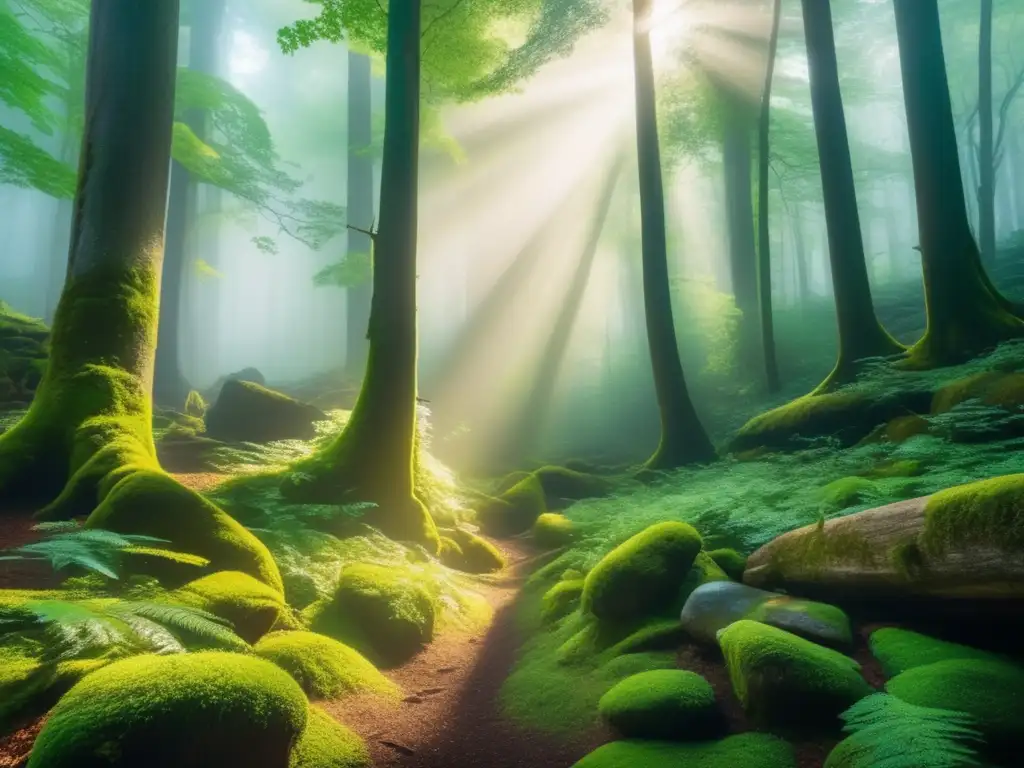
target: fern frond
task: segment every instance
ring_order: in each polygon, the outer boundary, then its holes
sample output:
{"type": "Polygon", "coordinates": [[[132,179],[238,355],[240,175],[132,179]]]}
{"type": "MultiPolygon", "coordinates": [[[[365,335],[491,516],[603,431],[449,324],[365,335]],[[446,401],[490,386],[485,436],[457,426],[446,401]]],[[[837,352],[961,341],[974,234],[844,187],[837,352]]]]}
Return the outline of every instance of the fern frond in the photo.
{"type": "Polygon", "coordinates": [[[199,567],[204,567],[210,564],[209,560],[200,556],[152,547],[133,545],[125,548],[121,551],[126,554],[133,555],[142,555],[160,558],[182,564],[193,565],[199,567]]]}
{"type": "Polygon", "coordinates": [[[169,630],[188,634],[196,638],[222,646],[238,649],[248,648],[248,644],[236,634],[231,623],[211,613],[195,608],[156,602],[132,601],[124,601],[113,605],[109,612],[119,617],[133,616],[152,621],[169,630]]]}

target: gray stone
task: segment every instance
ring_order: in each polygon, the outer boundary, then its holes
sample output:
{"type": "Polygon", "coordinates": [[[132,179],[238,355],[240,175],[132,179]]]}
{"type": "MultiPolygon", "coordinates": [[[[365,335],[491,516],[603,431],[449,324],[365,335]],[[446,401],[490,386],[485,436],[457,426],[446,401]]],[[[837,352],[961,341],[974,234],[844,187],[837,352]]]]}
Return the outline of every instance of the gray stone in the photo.
{"type": "Polygon", "coordinates": [[[849,620],[841,609],[831,605],[792,597],[729,581],[718,581],[705,584],[695,589],[686,602],[681,614],[681,626],[695,640],[708,644],[716,644],[718,632],[736,621],[746,619],[756,621],[779,628],[826,646],[844,648],[853,643],[849,620]]]}

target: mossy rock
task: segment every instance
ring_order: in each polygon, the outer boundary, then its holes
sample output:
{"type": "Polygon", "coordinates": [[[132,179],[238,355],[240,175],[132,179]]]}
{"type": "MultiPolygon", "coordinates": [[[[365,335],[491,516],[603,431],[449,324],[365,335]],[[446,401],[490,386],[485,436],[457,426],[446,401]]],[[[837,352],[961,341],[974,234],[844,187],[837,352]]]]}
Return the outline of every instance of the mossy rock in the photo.
{"type": "Polygon", "coordinates": [[[704,740],[712,736],[722,723],[712,686],[701,675],[685,670],[653,670],[629,677],[616,684],[600,699],[598,709],[600,715],[617,733],[626,738],[677,740],[704,740]]]}
{"type": "Polygon", "coordinates": [[[889,460],[881,463],[863,473],[864,477],[871,479],[910,478],[917,477],[925,473],[926,467],[922,461],[910,459],[889,460]]]}
{"type": "Polygon", "coordinates": [[[574,540],[575,532],[573,522],[563,515],[556,513],[544,513],[538,517],[533,526],[532,533],[535,544],[542,549],[558,549],[568,545],[574,540]]]}
{"type": "Polygon", "coordinates": [[[302,610],[317,600],[320,596],[316,581],[313,577],[303,571],[293,571],[282,575],[284,587],[284,597],[288,605],[298,610],[302,610]]]}
{"type": "Polygon", "coordinates": [[[296,629],[302,626],[280,593],[245,573],[230,571],[222,571],[198,579],[169,594],[168,600],[206,611],[230,622],[239,636],[247,642],[254,643],[273,629],[296,629]]]}
{"type": "Polygon", "coordinates": [[[576,763],[572,768],[797,768],[794,748],[783,740],[771,735],[751,732],[734,735],[721,740],[699,743],[682,743],[666,741],[636,740],[615,741],[600,747],[576,763]]]}
{"type": "Polygon", "coordinates": [[[743,573],[746,566],[746,557],[735,550],[730,548],[721,548],[708,551],[707,554],[716,565],[731,579],[735,581],[742,581],[743,573]]]}
{"type": "Polygon", "coordinates": [[[718,582],[726,582],[730,580],[728,575],[707,552],[701,551],[697,555],[678,592],[672,607],[672,613],[676,615],[680,612],[692,593],[700,587],[706,584],[718,582]]]}
{"type": "Polygon", "coordinates": [[[1007,662],[979,659],[952,659],[909,669],[886,682],[887,692],[911,704],[966,713],[994,750],[1019,749],[1021,736],[1024,732],[1024,668],[1007,662]]]}
{"type": "Polygon", "coordinates": [[[310,707],[306,727],[292,752],[288,768],[373,768],[373,763],[365,743],[359,736],[339,723],[325,712],[315,707],[310,707]]]}
{"type": "Polygon", "coordinates": [[[0,408],[4,409],[24,406],[31,402],[47,363],[49,351],[49,329],[40,321],[18,313],[5,303],[0,300],[0,408]]]}
{"type": "Polygon", "coordinates": [[[285,672],[269,662],[249,656],[224,653],[201,653],[165,656],[142,655],[113,663],[85,677],[62,698],[49,716],[33,747],[28,768],[210,768],[236,765],[251,768],[277,768],[288,764],[291,748],[306,726],[308,704],[300,687],[285,672]]]}
{"type": "Polygon", "coordinates": [[[168,472],[183,473],[216,472],[222,466],[218,461],[216,453],[226,445],[220,441],[181,428],[172,421],[169,428],[156,436],[155,447],[160,466],[168,472]]]}
{"type": "Polygon", "coordinates": [[[737,453],[763,448],[791,450],[805,447],[807,438],[831,437],[845,447],[853,445],[870,434],[876,426],[909,413],[927,413],[931,404],[931,392],[911,391],[878,394],[853,391],[810,394],[753,418],[741,428],[730,443],[728,452],[737,453]]]}
{"type": "Polygon", "coordinates": [[[318,408],[252,382],[233,379],[224,383],[214,404],[206,411],[205,420],[207,434],[212,438],[228,442],[242,442],[263,443],[288,439],[309,440],[316,436],[315,423],[328,419],[326,415],[318,408]]]}
{"type": "Polygon", "coordinates": [[[670,607],[702,547],[701,536],[691,525],[677,521],[670,521],[652,525],[624,542],[607,554],[586,576],[581,608],[607,624],[625,623],[654,614],[670,607]]]}
{"type": "Polygon", "coordinates": [[[837,511],[863,503],[870,498],[876,491],[875,483],[869,479],[857,476],[850,476],[835,480],[822,487],[819,492],[823,505],[831,511],[837,511]]]}
{"type": "Polygon", "coordinates": [[[837,730],[840,725],[838,714],[873,691],[861,675],[859,664],[849,657],[777,628],[749,620],[741,620],[730,625],[719,633],[719,642],[725,658],[734,692],[752,719],[762,725],[837,730]]]}
{"type": "Polygon", "coordinates": [[[925,527],[921,537],[921,545],[931,552],[944,552],[968,544],[994,548],[1006,553],[1018,553],[1024,550],[1024,474],[1014,474],[992,478],[950,488],[931,495],[925,508],[925,527]]]}
{"type": "Polygon", "coordinates": [[[455,569],[474,574],[492,573],[503,569],[507,564],[505,557],[495,546],[485,539],[465,529],[455,528],[446,532],[449,543],[447,553],[443,548],[440,557],[442,562],[455,569]]]}
{"type": "Polygon", "coordinates": [[[6,733],[9,726],[19,719],[44,713],[54,705],[69,689],[86,675],[110,663],[112,659],[103,657],[99,658],[77,659],[53,663],[42,661],[42,649],[34,649],[35,653],[29,653],[27,648],[12,647],[10,643],[0,646],[0,734],[6,733]]]}
{"type": "Polygon", "coordinates": [[[366,692],[394,696],[398,691],[397,687],[374,667],[372,663],[355,650],[327,636],[305,631],[278,631],[265,636],[254,648],[254,652],[288,672],[311,698],[335,699],[348,694],[366,692]]]}
{"type": "Polygon", "coordinates": [[[584,580],[582,578],[571,580],[564,580],[557,583],[544,593],[542,600],[542,620],[546,623],[552,623],[571,613],[579,604],[584,588],[584,580]]]}
{"type": "Polygon", "coordinates": [[[905,442],[911,438],[919,435],[928,434],[930,427],[929,422],[920,415],[913,414],[896,417],[885,424],[884,435],[888,442],[899,444],[905,442]]]}
{"type": "Polygon", "coordinates": [[[410,574],[397,569],[375,564],[360,563],[344,566],[333,595],[329,598],[315,602],[302,613],[312,630],[332,637],[354,648],[379,665],[394,666],[405,662],[432,640],[437,620],[438,607],[434,596],[410,574]]]}
{"type": "Polygon", "coordinates": [[[965,401],[975,399],[980,400],[983,404],[1016,412],[1024,405],[1024,373],[1008,373],[996,371],[989,371],[966,377],[945,386],[935,393],[931,405],[931,414],[946,413],[965,401]]]}
{"type": "MultiPolygon", "coordinates": [[[[187,489],[165,473],[151,470],[139,470],[129,474],[112,488],[103,501],[86,520],[85,528],[102,528],[121,533],[146,535],[165,539],[170,550],[199,556],[211,561],[207,571],[239,571],[249,574],[279,592],[284,592],[280,574],[268,549],[252,533],[205,498],[187,489]]],[[[146,565],[137,572],[155,576],[169,585],[178,586],[194,578],[197,569],[193,566],[181,566],[162,559],[153,558],[139,561],[146,565]]]]}
{"type": "Polygon", "coordinates": [[[545,466],[532,472],[542,487],[547,504],[552,508],[561,508],[569,502],[590,498],[597,498],[605,496],[612,490],[613,484],[606,478],[560,466],[545,466]]]}
{"type": "Polygon", "coordinates": [[[518,482],[498,497],[487,499],[477,511],[477,521],[484,533],[498,537],[508,537],[524,533],[530,529],[541,514],[547,511],[544,490],[536,476],[531,474],[518,482]]]}
{"type": "Polygon", "coordinates": [[[894,677],[910,669],[942,661],[974,659],[978,660],[1003,661],[1001,656],[968,646],[945,641],[912,631],[893,627],[879,629],[871,633],[869,640],[870,651],[879,662],[886,677],[894,677]]]}

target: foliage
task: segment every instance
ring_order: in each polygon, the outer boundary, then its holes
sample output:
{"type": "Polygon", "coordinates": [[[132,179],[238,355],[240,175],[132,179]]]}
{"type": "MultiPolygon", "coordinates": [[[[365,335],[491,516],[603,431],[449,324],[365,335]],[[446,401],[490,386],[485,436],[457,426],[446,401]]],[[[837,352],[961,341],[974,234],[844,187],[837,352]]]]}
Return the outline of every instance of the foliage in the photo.
{"type": "Polygon", "coordinates": [[[320,287],[335,287],[352,288],[368,283],[372,276],[372,263],[370,254],[366,252],[353,252],[345,254],[339,261],[334,262],[318,271],[313,278],[314,284],[320,287]]]}
{"type": "Polygon", "coordinates": [[[827,760],[825,768],[974,768],[981,765],[974,747],[983,739],[972,726],[972,719],[962,713],[913,705],[887,694],[879,693],[861,699],[840,716],[845,721],[844,731],[850,735],[827,760]]]}

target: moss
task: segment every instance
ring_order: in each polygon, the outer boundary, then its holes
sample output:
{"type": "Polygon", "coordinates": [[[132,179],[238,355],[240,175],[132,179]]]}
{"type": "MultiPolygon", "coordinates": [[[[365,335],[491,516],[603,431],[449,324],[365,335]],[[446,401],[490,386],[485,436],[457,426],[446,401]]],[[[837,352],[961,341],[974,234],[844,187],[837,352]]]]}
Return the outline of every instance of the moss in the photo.
{"type": "Polygon", "coordinates": [[[184,407],[185,415],[199,420],[203,419],[208,407],[206,402],[200,393],[192,389],[187,395],[184,407]]]}
{"type": "Polygon", "coordinates": [[[999,661],[1000,657],[982,650],[941,640],[911,631],[897,628],[883,628],[873,632],[869,638],[869,645],[872,653],[879,662],[887,678],[894,677],[910,669],[935,663],[941,661],[975,659],[999,661]]]}
{"type": "Polygon", "coordinates": [[[986,405],[1003,408],[1012,411],[1019,411],[1024,405],[1024,373],[1007,373],[995,371],[988,371],[966,377],[945,386],[935,393],[931,406],[931,413],[940,414],[947,412],[957,405],[971,399],[977,399],[986,405]]]}
{"type": "Polygon", "coordinates": [[[631,740],[611,742],[599,748],[576,763],[572,768],[658,768],[777,768],[797,768],[794,750],[788,743],[774,736],[758,733],[743,733],[712,742],[688,744],[661,741],[631,740]]]}
{"type": "Polygon", "coordinates": [[[230,622],[239,636],[250,643],[254,643],[273,629],[299,628],[299,622],[285,602],[282,594],[244,572],[223,571],[200,578],[169,594],[169,600],[209,612],[230,622]]]}
{"type": "MultiPolygon", "coordinates": [[[[168,475],[158,471],[140,470],[128,474],[114,486],[104,500],[86,521],[86,528],[103,528],[123,533],[148,535],[166,539],[170,549],[200,556],[210,560],[210,571],[230,570],[247,573],[279,592],[284,592],[280,574],[269,550],[244,527],[206,499],[180,485],[168,475]]],[[[181,569],[154,559],[144,572],[163,578],[185,581],[192,571],[181,579],[181,569]]]]}
{"type": "Polygon", "coordinates": [[[884,555],[864,536],[854,531],[827,529],[821,524],[802,530],[787,538],[771,552],[770,568],[777,575],[785,574],[789,578],[814,578],[827,568],[831,563],[855,561],[871,566],[884,555]]]}
{"type": "Polygon", "coordinates": [[[111,659],[105,658],[78,659],[53,663],[42,661],[39,653],[8,646],[0,646],[0,733],[4,733],[14,721],[44,713],[54,705],[62,695],[86,675],[110,663],[111,659]]]}
{"type": "Polygon", "coordinates": [[[450,530],[450,540],[457,549],[457,557],[450,549],[448,566],[473,574],[489,573],[499,571],[506,566],[507,562],[504,556],[493,544],[469,531],[461,528],[450,530]]]}
{"type": "Polygon", "coordinates": [[[677,616],[694,590],[705,584],[717,581],[728,581],[730,576],[713,560],[707,552],[701,551],[696,557],[691,568],[684,579],[671,606],[671,614],[677,616]]]}
{"type": "Polygon", "coordinates": [[[348,694],[364,692],[395,696],[399,689],[357,651],[327,636],[305,631],[278,631],[265,636],[253,649],[257,655],[272,662],[290,674],[311,698],[337,698],[348,694]]]}
{"type": "Polygon", "coordinates": [[[330,715],[315,707],[310,707],[306,726],[292,752],[288,768],[372,768],[373,764],[366,745],[359,736],[336,721],[330,715]]]}
{"type": "Polygon", "coordinates": [[[742,620],[732,624],[718,634],[734,691],[751,718],[764,725],[839,728],[838,714],[873,691],[861,676],[857,662],[839,653],[782,630],[750,620],[742,620]]]}
{"type": "Polygon", "coordinates": [[[617,733],[626,738],[695,740],[709,738],[720,721],[714,692],[710,684],[700,675],[684,670],[653,670],[629,677],[612,687],[599,701],[599,714],[617,733]]]}
{"type": "Polygon", "coordinates": [[[884,436],[890,443],[902,443],[916,436],[928,433],[930,428],[929,422],[920,415],[913,414],[896,417],[887,422],[884,428],[884,436]]]}
{"type": "Polygon", "coordinates": [[[558,620],[572,612],[577,606],[583,593],[584,585],[584,579],[560,581],[545,592],[543,598],[542,618],[545,623],[550,623],[558,620]]]}
{"type": "Polygon", "coordinates": [[[849,618],[843,610],[832,604],[784,597],[770,598],[756,605],[745,618],[767,624],[792,633],[821,644],[841,648],[850,648],[854,642],[849,618]]]}
{"type": "Polygon", "coordinates": [[[863,503],[867,499],[875,492],[875,484],[870,480],[863,477],[851,476],[838,479],[829,483],[820,490],[820,496],[824,505],[831,510],[840,510],[863,503]]]}
{"type": "Polygon", "coordinates": [[[315,422],[326,420],[326,415],[316,407],[296,400],[279,392],[274,391],[253,382],[232,379],[225,382],[215,402],[205,413],[206,428],[210,437],[230,442],[245,442],[262,443],[288,439],[309,440],[316,436],[315,422]]]}
{"type": "Polygon", "coordinates": [[[731,579],[737,581],[742,581],[742,577],[746,566],[746,557],[742,555],[734,549],[726,548],[710,550],[707,554],[716,565],[731,579]]]}
{"type": "Polygon", "coordinates": [[[547,509],[543,487],[535,475],[529,475],[496,498],[488,499],[477,511],[477,520],[485,533],[495,536],[512,536],[526,532],[547,509]]]}
{"type": "Polygon", "coordinates": [[[573,540],[575,533],[573,522],[563,515],[555,513],[544,513],[538,517],[533,526],[532,533],[535,544],[542,549],[557,549],[569,545],[573,540]]]}
{"type": "Polygon", "coordinates": [[[532,472],[542,487],[548,505],[557,508],[563,502],[606,496],[614,485],[606,478],[560,466],[545,466],[532,472]]]}
{"type": "Polygon", "coordinates": [[[302,610],[317,600],[320,596],[316,581],[311,575],[300,570],[283,574],[284,596],[288,605],[298,610],[302,610]]]}
{"type": "Polygon", "coordinates": [[[114,663],[87,676],[62,698],[48,718],[32,750],[28,768],[90,768],[145,765],[157,768],[221,765],[240,765],[271,768],[287,764],[291,747],[306,725],[308,703],[300,688],[285,672],[268,662],[248,656],[223,653],[200,653],[168,656],[143,655],[114,663]]]}
{"type": "Polygon", "coordinates": [[[387,666],[398,665],[409,659],[433,638],[438,612],[435,598],[424,585],[398,569],[372,564],[361,563],[344,566],[332,598],[318,601],[307,608],[304,614],[313,630],[327,635],[355,648],[376,663],[387,666]]]}
{"type": "Polygon", "coordinates": [[[931,496],[925,507],[925,525],[918,541],[927,553],[942,553],[955,546],[975,545],[1015,552],[1024,549],[1024,473],[993,478],[946,489],[931,496]]]}
{"type": "Polygon", "coordinates": [[[965,713],[973,719],[974,725],[994,748],[1019,746],[1020,735],[1024,732],[1024,708],[1021,704],[1021,697],[1024,690],[1024,668],[1007,662],[979,659],[951,659],[909,669],[888,681],[886,685],[887,692],[911,704],[965,713]]]}
{"type": "Polygon", "coordinates": [[[671,521],[653,525],[635,535],[608,553],[586,576],[581,609],[592,614],[603,622],[614,623],[626,622],[655,613],[671,604],[702,547],[701,535],[691,526],[683,522],[671,521]]]}
{"type": "Polygon", "coordinates": [[[601,659],[611,659],[623,655],[659,651],[676,650],[686,642],[686,635],[677,618],[665,619],[656,618],[636,629],[601,653],[601,659]]]}

